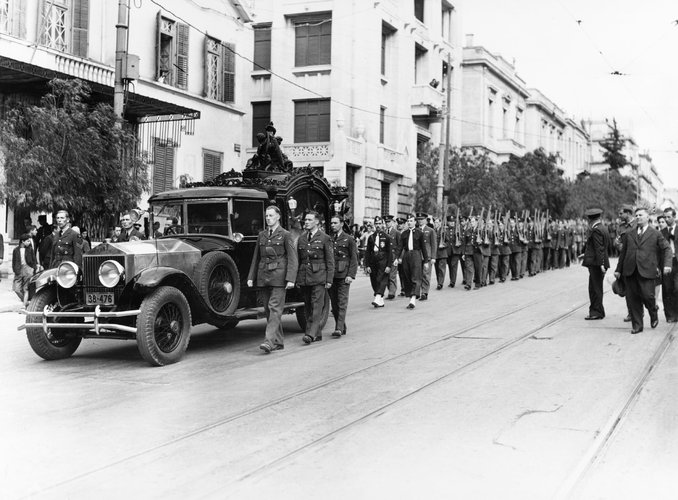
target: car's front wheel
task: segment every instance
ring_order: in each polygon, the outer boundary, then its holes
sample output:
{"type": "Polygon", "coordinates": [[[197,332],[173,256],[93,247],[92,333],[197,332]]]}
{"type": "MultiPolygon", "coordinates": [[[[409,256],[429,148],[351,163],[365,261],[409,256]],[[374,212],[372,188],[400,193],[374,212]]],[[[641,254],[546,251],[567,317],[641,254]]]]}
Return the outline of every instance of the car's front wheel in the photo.
{"type": "Polygon", "coordinates": [[[143,300],[137,320],[137,343],[140,353],[144,359],[152,365],[161,366],[177,362],[181,359],[187,348],[190,336],[191,316],[189,304],[183,294],[176,288],[165,286],[155,290],[143,300]]]}
{"type": "MultiPolygon", "coordinates": [[[[45,333],[42,327],[27,327],[26,331],[29,344],[36,354],[46,360],[54,360],[68,358],[75,352],[83,339],[73,330],[52,328],[45,333]]],[[[33,297],[28,306],[28,314],[25,322],[34,323],[42,321],[42,313],[47,305],[47,310],[58,311],[59,307],[55,287],[40,289],[33,297]]],[[[61,321],[76,322],[76,320],[61,319],[61,321]]],[[[50,321],[58,322],[60,319],[51,319],[50,321]]]]}

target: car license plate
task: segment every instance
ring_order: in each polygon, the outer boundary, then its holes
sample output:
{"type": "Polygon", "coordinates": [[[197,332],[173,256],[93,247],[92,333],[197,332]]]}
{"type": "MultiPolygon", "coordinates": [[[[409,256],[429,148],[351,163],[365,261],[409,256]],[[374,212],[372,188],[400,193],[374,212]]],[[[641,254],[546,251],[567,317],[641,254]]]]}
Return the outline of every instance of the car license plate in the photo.
{"type": "Polygon", "coordinates": [[[114,305],[114,293],[86,293],[86,305],[114,305]]]}

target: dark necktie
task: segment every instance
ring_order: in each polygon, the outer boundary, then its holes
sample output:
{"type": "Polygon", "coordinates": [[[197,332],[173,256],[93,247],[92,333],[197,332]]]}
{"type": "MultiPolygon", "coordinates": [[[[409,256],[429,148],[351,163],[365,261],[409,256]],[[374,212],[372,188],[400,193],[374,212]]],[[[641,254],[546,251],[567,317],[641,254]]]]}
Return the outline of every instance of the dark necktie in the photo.
{"type": "Polygon", "coordinates": [[[310,242],[312,235],[311,231],[308,231],[307,236],[307,240],[310,242]]]}
{"type": "Polygon", "coordinates": [[[269,238],[272,236],[273,230],[271,229],[269,229],[269,238]]]}

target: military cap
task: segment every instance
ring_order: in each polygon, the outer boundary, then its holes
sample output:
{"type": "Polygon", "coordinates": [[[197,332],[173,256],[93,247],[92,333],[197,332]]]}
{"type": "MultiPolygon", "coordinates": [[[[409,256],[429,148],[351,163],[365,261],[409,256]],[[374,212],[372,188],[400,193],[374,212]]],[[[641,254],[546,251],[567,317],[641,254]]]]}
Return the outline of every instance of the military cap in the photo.
{"type": "Polygon", "coordinates": [[[383,222],[383,218],[380,216],[375,216],[374,219],[374,224],[383,222]]]}
{"type": "Polygon", "coordinates": [[[402,217],[399,217],[395,219],[398,224],[402,224],[406,223],[406,219],[402,217]]]}
{"type": "Polygon", "coordinates": [[[448,215],[446,219],[448,223],[449,222],[454,222],[456,220],[455,216],[449,215],[448,215]]]}
{"type": "Polygon", "coordinates": [[[384,214],[383,219],[385,222],[389,222],[394,220],[394,216],[392,215],[385,215],[384,214]]]}
{"type": "Polygon", "coordinates": [[[623,204],[620,209],[621,212],[625,212],[632,213],[634,212],[633,206],[629,204],[623,204]]]}
{"type": "Polygon", "coordinates": [[[424,219],[428,218],[428,214],[421,212],[419,212],[415,214],[415,218],[418,219],[424,219]]]}
{"type": "Polygon", "coordinates": [[[599,208],[592,208],[585,211],[585,216],[590,219],[594,219],[599,217],[603,214],[603,210],[599,208]]]}

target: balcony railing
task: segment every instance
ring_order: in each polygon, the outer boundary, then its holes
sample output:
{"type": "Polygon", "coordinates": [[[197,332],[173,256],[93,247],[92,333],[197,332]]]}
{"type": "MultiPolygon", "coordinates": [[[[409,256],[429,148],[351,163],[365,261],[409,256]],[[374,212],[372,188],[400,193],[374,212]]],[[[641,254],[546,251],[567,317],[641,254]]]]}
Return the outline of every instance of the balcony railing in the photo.
{"type": "Polygon", "coordinates": [[[412,116],[427,116],[436,115],[442,112],[443,108],[444,96],[443,92],[438,90],[427,84],[423,84],[419,85],[413,85],[411,93],[411,98],[412,116]]]}

